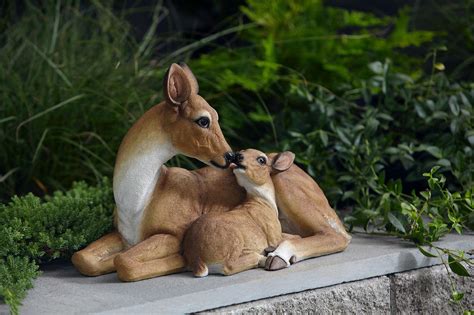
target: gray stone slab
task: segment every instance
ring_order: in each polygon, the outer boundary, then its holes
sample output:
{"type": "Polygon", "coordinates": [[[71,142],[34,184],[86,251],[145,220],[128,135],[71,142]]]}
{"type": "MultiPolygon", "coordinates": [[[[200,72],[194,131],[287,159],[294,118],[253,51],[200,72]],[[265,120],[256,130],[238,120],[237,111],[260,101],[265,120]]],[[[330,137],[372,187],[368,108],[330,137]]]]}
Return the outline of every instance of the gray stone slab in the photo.
{"type": "Polygon", "coordinates": [[[229,306],[202,312],[204,314],[213,313],[234,315],[239,314],[461,314],[466,310],[474,310],[474,282],[473,278],[457,276],[447,272],[445,265],[422,268],[410,271],[383,276],[311,290],[229,306]],[[464,298],[459,304],[450,300],[452,282],[458,291],[465,293],[464,298]]]}
{"type": "MultiPolygon", "coordinates": [[[[106,313],[113,314],[136,313],[189,313],[286,294],[394,273],[436,264],[440,261],[422,256],[417,249],[408,243],[389,237],[362,235],[355,235],[351,244],[344,252],[308,260],[294,265],[290,268],[274,272],[269,272],[262,270],[252,270],[229,277],[219,276],[209,276],[203,279],[192,277],[190,273],[177,274],[133,283],[122,283],[118,281],[115,274],[111,274],[98,277],[83,277],[69,264],[47,268],[42,276],[35,281],[35,288],[30,291],[21,310],[22,314],[106,313]]],[[[449,235],[439,244],[448,248],[469,249],[474,248],[474,236],[449,235]]],[[[7,307],[0,304],[0,312],[7,312],[7,307]]]]}
{"type": "Polygon", "coordinates": [[[390,280],[387,276],[379,277],[358,281],[317,289],[270,298],[216,309],[204,312],[199,314],[217,313],[222,314],[332,314],[390,314],[391,309],[390,280]]]}
{"type": "MultiPolygon", "coordinates": [[[[448,273],[444,266],[436,266],[434,267],[421,269],[398,274],[391,276],[392,306],[394,313],[399,314],[462,314],[464,310],[474,310],[474,279],[471,277],[460,277],[456,276],[451,273],[451,279],[449,279],[448,273]],[[464,293],[464,297],[461,303],[455,303],[450,301],[451,289],[451,280],[458,291],[464,293]]],[[[472,268],[470,272],[472,275],[474,271],[472,268]]]]}

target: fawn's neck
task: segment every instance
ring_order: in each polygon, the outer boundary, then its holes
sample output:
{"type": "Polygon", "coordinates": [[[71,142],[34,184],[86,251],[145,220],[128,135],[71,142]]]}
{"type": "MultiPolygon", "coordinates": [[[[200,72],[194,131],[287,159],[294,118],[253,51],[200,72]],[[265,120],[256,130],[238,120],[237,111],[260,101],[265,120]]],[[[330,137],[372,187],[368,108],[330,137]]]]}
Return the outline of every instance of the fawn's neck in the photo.
{"type": "Polygon", "coordinates": [[[273,183],[270,182],[260,186],[249,186],[245,187],[247,194],[247,200],[251,202],[255,202],[264,203],[271,207],[276,213],[278,216],[278,211],[275,199],[275,195],[273,183]]]}

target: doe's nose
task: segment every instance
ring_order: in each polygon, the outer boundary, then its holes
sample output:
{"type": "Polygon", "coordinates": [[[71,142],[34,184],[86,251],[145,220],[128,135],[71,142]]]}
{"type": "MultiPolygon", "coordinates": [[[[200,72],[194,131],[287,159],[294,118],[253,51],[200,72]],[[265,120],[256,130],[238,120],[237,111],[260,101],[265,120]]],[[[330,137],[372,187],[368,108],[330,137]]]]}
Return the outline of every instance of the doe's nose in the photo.
{"type": "Polygon", "coordinates": [[[224,157],[227,163],[231,163],[234,162],[235,158],[235,154],[232,152],[226,152],[224,155],[224,157]]]}

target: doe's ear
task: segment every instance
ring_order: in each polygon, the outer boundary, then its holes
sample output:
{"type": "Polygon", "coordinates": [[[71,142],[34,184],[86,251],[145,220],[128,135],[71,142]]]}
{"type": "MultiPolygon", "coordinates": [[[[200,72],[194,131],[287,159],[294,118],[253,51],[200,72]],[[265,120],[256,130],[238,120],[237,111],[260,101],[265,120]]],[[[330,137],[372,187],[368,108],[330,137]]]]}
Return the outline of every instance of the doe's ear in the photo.
{"type": "Polygon", "coordinates": [[[285,171],[290,168],[293,163],[295,158],[295,154],[294,153],[289,151],[285,151],[278,154],[274,157],[272,164],[272,169],[278,171],[285,171]]]}
{"type": "Polygon", "coordinates": [[[190,68],[186,63],[182,62],[179,63],[179,64],[186,74],[190,83],[191,87],[191,93],[194,94],[198,94],[199,92],[199,86],[196,78],[190,68]]]}
{"type": "Polygon", "coordinates": [[[164,96],[167,102],[172,105],[180,105],[187,100],[188,100],[192,90],[190,81],[184,70],[177,64],[173,63],[168,70],[165,76],[163,83],[163,90],[164,96]]]}

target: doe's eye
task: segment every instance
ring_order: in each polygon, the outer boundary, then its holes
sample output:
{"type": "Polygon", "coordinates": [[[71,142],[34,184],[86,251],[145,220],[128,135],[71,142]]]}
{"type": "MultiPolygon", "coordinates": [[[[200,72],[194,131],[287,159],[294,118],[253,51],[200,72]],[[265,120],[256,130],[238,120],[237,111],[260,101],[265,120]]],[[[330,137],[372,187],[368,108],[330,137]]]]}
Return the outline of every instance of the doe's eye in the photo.
{"type": "Polygon", "coordinates": [[[261,165],[265,165],[266,163],[266,158],[261,156],[256,159],[259,164],[261,165]]]}
{"type": "Polygon", "coordinates": [[[202,117],[198,118],[195,122],[202,128],[209,128],[210,124],[210,119],[207,117],[202,117]]]}

